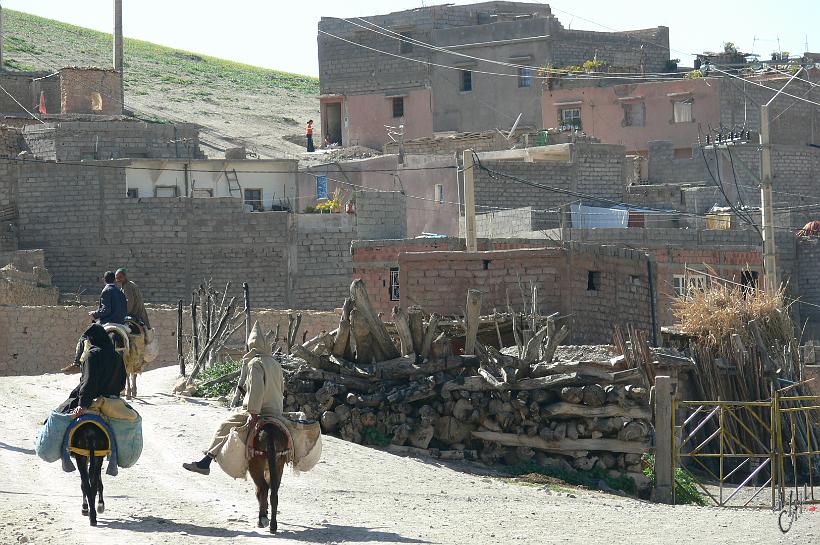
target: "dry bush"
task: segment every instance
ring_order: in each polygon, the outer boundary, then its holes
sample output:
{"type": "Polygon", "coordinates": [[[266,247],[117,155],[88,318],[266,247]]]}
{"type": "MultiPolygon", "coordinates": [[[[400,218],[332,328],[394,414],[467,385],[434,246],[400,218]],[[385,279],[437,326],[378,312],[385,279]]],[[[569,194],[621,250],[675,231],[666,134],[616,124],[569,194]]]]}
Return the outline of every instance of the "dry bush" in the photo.
{"type": "Polygon", "coordinates": [[[716,345],[736,333],[745,341],[751,341],[751,333],[746,325],[754,319],[769,334],[784,339],[790,339],[793,335],[793,326],[784,302],[784,294],[782,288],[776,295],[770,295],[761,290],[747,290],[740,286],[713,282],[707,290],[692,290],[688,296],[678,298],[673,302],[672,310],[682,331],[710,345],[716,345]]]}

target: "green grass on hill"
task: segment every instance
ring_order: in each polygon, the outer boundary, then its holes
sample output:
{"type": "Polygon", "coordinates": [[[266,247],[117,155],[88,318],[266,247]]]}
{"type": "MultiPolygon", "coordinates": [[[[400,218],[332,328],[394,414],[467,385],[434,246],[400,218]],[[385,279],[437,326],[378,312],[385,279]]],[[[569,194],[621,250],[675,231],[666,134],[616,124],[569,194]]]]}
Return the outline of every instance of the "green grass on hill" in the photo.
{"type": "MultiPolygon", "coordinates": [[[[214,86],[247,93],[262,94],[285,90],[317,96],[319,88],[317,78],[257,67],[166,47],[139,40],[125,38],[124,44],[126,92],[148,94],[144,87],[185,87],[189,93],[207,97],[216,94],[216,100],[229,98],[224,94],[214,93],[214,86]]],[[[5,67],[16,70],[52,70],[67,66],[111,66],[111,35],[104,33],[12,10],[3,10],[5,33],[5,67]]]]}

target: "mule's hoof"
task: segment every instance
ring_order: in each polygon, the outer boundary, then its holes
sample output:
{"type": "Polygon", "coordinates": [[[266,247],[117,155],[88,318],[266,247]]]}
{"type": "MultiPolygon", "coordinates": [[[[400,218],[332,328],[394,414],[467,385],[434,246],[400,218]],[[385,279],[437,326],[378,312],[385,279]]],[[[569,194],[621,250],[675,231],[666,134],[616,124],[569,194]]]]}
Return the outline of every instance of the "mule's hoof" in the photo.
{"type": "Polygon", "coordinates": [[[83,507],[81,512],[83,516],[87,516],[89,515],[89,511],[88,507],[83,507]]]}
{"type": "Polygon", "coordinates": [[[275,534],[277,533],[277,527],[275,526],[271,526],[270,529],[270,533],[275,534]]]}
{"type": "Polygon", "coordinates": [[[267,527],[270,523],[269,519],[266,517],[259,517],[258,522],[258,527],[261,528],[267,527]]]}
{"type": "Polygon", "coordinates": [[[105,504],[103,503],[98,503],[97,508],[97,512],[100,513],[104,513],[105,509],[105,504]]]}
{"type": "Polygon", "coordinates": [[[90,525],[93,526],[97,526],[97,521],[95,520],[90,520],[90,525]]]}

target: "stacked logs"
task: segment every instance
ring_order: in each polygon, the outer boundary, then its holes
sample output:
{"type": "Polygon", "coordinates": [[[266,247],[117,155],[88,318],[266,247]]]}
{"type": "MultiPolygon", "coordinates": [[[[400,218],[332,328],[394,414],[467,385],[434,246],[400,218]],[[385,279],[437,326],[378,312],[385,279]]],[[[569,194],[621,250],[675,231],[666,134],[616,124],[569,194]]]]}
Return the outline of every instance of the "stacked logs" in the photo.
{"type": "Polygon", "coordinates": [[[437,315],[425,317],[422,311],[411,307],[407,312],[394,308],[395,342],[372,307],[360,280],[352,283],[349,298],[345,301],[338,329],[293,347],[291,357],[284,358],[286,375],[286,410],[303,410],[308,418],[320,420],[324,431],[355,443],[381,445],[400,453],[430,454],[448,459],[478,459],[486,463],[520,464],[534,459],[542,465],[556,463],[579,470],[600,469],[640,472],[640,456],[649,449],[650,419],[647,388],[638,385],[642,379],[638,369],[626,369],[624,357],[603,361],[553,361],[557,346],[567,335],[566,328],[556,328],[553,319],[515,325],[517,347],[503,351],[476,343],[475,335],[480,301],[478,292],[470,291],[464,323],[466,355],[452,355],[449,337],[439,332],[437,315]]]}

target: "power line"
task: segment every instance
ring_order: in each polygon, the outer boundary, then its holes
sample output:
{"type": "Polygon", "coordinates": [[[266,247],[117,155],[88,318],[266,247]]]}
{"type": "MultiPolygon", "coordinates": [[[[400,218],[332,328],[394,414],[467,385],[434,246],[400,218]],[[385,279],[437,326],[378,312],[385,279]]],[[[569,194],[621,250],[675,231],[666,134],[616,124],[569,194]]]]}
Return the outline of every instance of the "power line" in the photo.
{"type": "Polygon", "coordinates": [[[815,106],[820,106],[820,103],[812,101],[808,99],[779,90],[775,88],[769,87],[751,79],[741,77],[719,69],[712,65],[712,69],[718,72],[739,80],[767,89],[774,92],[780,92],[780,94],[808,103],[815,106]]]}
{"type": "Polygon", "coordinates": [[[38,121],[43,124],[46,124],[43,120],[30,111],[24,106],[10,93],[0,84],[0,89],[7,95],[19,106],[34,119],[38,121]]]}

